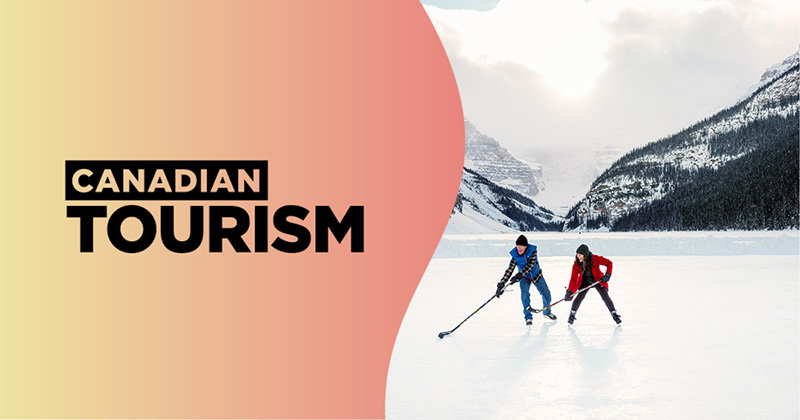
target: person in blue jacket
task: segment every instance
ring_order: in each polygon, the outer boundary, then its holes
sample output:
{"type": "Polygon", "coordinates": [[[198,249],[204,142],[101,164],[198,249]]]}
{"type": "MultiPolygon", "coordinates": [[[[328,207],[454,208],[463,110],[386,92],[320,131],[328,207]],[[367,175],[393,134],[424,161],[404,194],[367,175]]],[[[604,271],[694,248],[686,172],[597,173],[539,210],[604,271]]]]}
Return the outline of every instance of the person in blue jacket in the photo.
{"type": "MultiPolygon", "coordinates": [[[[532,325],[532,313],[527,309],[530,305],[530,287],[533,283],[542,297],[543,307],[549,306],[551,301],[551,295],[538,262],[536,246],[528,244],[527,238],[521,234],[516,241],[516,246],[510,252],[512,258],[507,269],[502,278],[497,284],[496,296],[499,298],[503,293],[506,286],[506,282],[511,278],[511,285],[519,281],[520,287],[524,318],[527,325],[532,325]],[[515,267],[519,268],[517,274],[512,277],[511,276],[515,267]]],[[[558,318],[548,308],[542,312],[545,317],[551,320],[555,320],[558,318]]]]}

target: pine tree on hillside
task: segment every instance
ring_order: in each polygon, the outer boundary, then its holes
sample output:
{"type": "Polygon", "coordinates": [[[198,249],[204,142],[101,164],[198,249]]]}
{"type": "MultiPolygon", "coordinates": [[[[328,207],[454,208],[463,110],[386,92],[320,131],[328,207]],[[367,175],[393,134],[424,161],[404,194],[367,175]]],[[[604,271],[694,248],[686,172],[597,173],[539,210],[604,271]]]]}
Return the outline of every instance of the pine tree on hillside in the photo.
{"type": "Polygon", "coordinates": [[[754,144],[759,145],[756,149],[717,169],[701,169],[693,176],[691,181],[681,184],[670,194],[616,220],[613,225],[613,230],[669,230],[780,229],[800,227],[800,180],[800,152],[798,148],[798,113],[785,117],[775,116],[747,126],[726,135],[713,146],[716,153],[728,153],[732,150],[739,150],[743,153],[754,144]]]}

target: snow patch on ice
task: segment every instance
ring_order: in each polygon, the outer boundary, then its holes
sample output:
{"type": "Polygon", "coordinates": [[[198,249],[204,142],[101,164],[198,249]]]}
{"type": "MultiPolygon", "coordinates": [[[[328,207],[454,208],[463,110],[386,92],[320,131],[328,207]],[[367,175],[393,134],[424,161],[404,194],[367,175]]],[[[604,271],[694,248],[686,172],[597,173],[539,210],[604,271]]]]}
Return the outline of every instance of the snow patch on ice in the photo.
{"type": "MultiPolygon", "coordinates": [[[[525,233],[530,243],[537,245],[539,255],[562,256],[574,255],[576,248],[583,243],[587,244],[593,252],[602,255],[646,256],[651,255],[692,255],[703,256],[726,255],[800,255],[800,230],[786,230],[784,231],[707,231],[685,232],[595,232],[588,233],[536,232],[525,233]]],[[[489,257],[503,255],[497,249],[511,249],[519,233],[514,233],[490,235],[444,235],[440,241],[433,258],[489,257]]]]}

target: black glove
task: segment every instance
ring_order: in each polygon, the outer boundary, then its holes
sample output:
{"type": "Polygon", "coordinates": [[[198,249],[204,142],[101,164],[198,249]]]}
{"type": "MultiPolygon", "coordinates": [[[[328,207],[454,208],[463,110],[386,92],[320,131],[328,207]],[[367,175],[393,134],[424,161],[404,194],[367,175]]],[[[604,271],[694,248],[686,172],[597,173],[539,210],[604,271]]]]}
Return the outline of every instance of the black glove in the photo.
{"type": "Polygon", "coordinates": [[[610,274],[606,273],[601,277],[600,282],[608,282],[610,279],[610,274]]]}
{"type": "Polygon", "coordinates": [[[497,283],[497,288],[495,296],[499,298],[503,293],[504,292],[505,282],[503,281],[501,281],[497,283]]]}
{"type": "Polygon", "coordinates": [[[523,274],[520,272],[516,273],[511,279],[511,284],[517,283],[518,282],[523,278],[523,274]]]}
{"type": "Polygon", "coordinates": [[[567,301],[571,301],[573,297],[572,298],[573,292],[568,289],[567,288],[566,294],[564,300],[567,301]]]}

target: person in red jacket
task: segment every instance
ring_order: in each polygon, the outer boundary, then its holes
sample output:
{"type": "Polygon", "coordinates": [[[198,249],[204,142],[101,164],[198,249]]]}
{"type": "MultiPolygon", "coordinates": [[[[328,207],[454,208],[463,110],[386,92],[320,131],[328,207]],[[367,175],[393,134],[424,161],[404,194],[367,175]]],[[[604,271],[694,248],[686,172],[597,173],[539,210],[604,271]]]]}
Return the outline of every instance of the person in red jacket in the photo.
{"type": "MultiPolygon", "coordinates": [[[[622,322],[608,293],[608,282],[611,276],[613,268],[612,261],[599,255],[593,255],[586,244],[581,244],[576,251],[576,258],[573,265],[571,278],[567,292],[566,291],[565,301],[572,301],[575,291],[588,287],[597,281],[600,282],[592,288],[597,290],[611,314],[613,319],[618,325],[622,322]],[[604,273],[600,270],[600,266],[606,266],[606,272],[604,273]]],[[[575,316],[586,294],[590,290],[585,290],[576,296],[575,295],[568,321],[568,324],[572,325],[576,318],[575,316]]]]}

